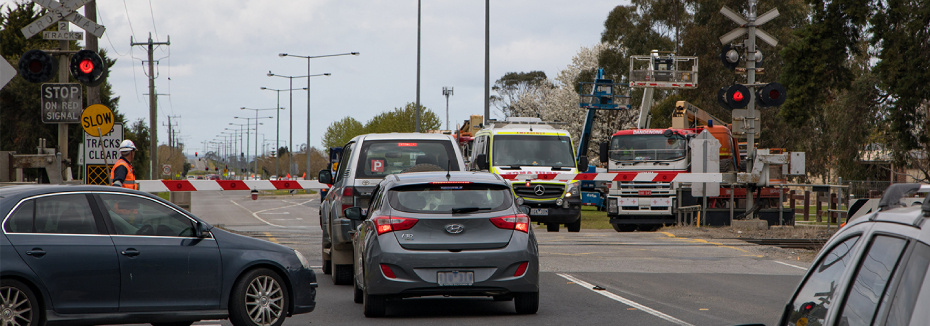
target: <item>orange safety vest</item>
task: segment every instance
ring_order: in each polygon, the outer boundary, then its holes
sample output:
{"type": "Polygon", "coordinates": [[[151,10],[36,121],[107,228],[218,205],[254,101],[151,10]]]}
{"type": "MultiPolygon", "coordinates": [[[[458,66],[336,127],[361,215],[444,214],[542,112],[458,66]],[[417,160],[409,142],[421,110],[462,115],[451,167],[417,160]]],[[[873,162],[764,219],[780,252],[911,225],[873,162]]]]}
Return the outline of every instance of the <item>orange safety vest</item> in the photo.
{"type": "Polygon", "coordinates": [[[138,185],[135,181],[136,179],[133,172],[132,166],[124,159],[120,158],[116,163],[111,170],[110,178],[111,184],[115,176],[115,171],[117,167],[121,166],[125,166],[127,169],[127,173],[125,179],[122,183],[122,187],[135,190],[138,190],[138,185]]]}

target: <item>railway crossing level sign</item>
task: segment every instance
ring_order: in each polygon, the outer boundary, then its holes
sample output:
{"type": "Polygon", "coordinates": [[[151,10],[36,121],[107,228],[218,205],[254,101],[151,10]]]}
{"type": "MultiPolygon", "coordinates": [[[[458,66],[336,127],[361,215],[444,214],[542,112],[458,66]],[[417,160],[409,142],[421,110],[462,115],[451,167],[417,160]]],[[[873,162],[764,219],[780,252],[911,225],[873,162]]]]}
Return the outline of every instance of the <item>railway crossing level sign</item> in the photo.
{"type": "Polygon", "coordinates": [[[71,22],[98,38],[102,36],[105,31],[105,27],[96,23],[77,13],[75,10],[83,6],[92,0],[62,0],[60,3],[53,0],[31,0],[36,3],[48,10],[48,13],[20,30],[27,39],[40,32],[59,21],[64,20],[71,22]]]}

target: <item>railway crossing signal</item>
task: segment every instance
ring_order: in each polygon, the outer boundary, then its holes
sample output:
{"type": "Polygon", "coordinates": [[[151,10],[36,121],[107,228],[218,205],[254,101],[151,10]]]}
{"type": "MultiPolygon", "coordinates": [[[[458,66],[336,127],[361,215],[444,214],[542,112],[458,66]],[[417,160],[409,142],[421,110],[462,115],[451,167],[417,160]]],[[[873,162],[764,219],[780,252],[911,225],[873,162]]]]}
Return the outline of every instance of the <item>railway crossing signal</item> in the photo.
{"type": "Polygon", "coordinates": [[[756,97],[758,106],[766,107],[781,106],[785,101],[787,96],[787,92],[785,88],[782,84],[775,82],[766,85],[756,91],[756,97]]]}
{"type": "Polygon", "coordinates": [[[52,56],[45,52],[40,50],[30,50],[23,55],[19,61],[18,66],[20,75],[26,80],[33,83],[40,83],[48,81],[54,76],[58,69],[58,65],[57,60],[53,59],[52,56]]]}
{"type": "Polygon", "coordinates": [[[102,59],[96,52],[88,50],[82,50],[71,56],[70,61],[70,71],[72,76],[81,83],[88,86],[96,86],[100,84],[105,80],[107,73],[107,68],[105,63],[102,59]]]}

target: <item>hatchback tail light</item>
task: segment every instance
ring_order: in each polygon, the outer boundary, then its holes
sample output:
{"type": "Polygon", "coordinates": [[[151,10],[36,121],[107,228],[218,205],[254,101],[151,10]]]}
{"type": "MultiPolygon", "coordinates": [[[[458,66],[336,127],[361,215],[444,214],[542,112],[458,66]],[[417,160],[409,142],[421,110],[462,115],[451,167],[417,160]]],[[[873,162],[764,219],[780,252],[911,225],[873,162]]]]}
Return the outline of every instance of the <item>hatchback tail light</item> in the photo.
{"type": "Polygon", "coordinates": [[[524,214],[518,214],[516,215],[511,215],[491,218],[490,220],[493,224],[499,228],[520,231],[528,234],[529,224],[529,217],[524,214]]]}
{"type": "Polygon", "coordinates": [[[396,231],[406,230],[411,228],[419,221],[413,218],[397,217],[381,216],[373,219],[374,224],[378,235],[381,235],[385,233],[396,231]]]}
{"type": "Polygon", "coordinates": [[[355,188],[350,186],[343,188],[340,200],[341,200],[341,204],[342,210],[339,211],[341,212],[346,209],[354,206],[354,202],[355,188]]]}

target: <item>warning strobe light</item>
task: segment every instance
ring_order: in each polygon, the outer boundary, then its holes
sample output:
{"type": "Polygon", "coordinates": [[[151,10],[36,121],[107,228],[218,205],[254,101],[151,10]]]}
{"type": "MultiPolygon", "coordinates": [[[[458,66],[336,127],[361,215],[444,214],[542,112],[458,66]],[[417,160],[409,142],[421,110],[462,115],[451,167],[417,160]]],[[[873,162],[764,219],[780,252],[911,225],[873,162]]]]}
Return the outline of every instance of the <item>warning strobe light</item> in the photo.
{"type": "Polygon", "coordinates": [[[107,68],[101,57],[95,51],[85,50],[81,50],[70,57],[70,71],[72,76],[81,83],[88,86],[95,86],[99,85],[105,80],[107,72],[107,68]]]}
{"type": "Polygon", "coordinates": [[[757,104],[763,107],[768,107],[779,106],[783,104],[787,97],[787,92],[785,88],[782,84],[775,82],[768,84],[757,90],[756,99],[757,97],[757,104]]]}
{"type": "Polygon", "coordinates": [[[19,72],[22,77],[29,82],[38,83],[46,82],[50,80],[58,70],[57,63],[50,55],[43,51],[39,50],[29,50],[20,59],[18,63],[19,72]]]}

